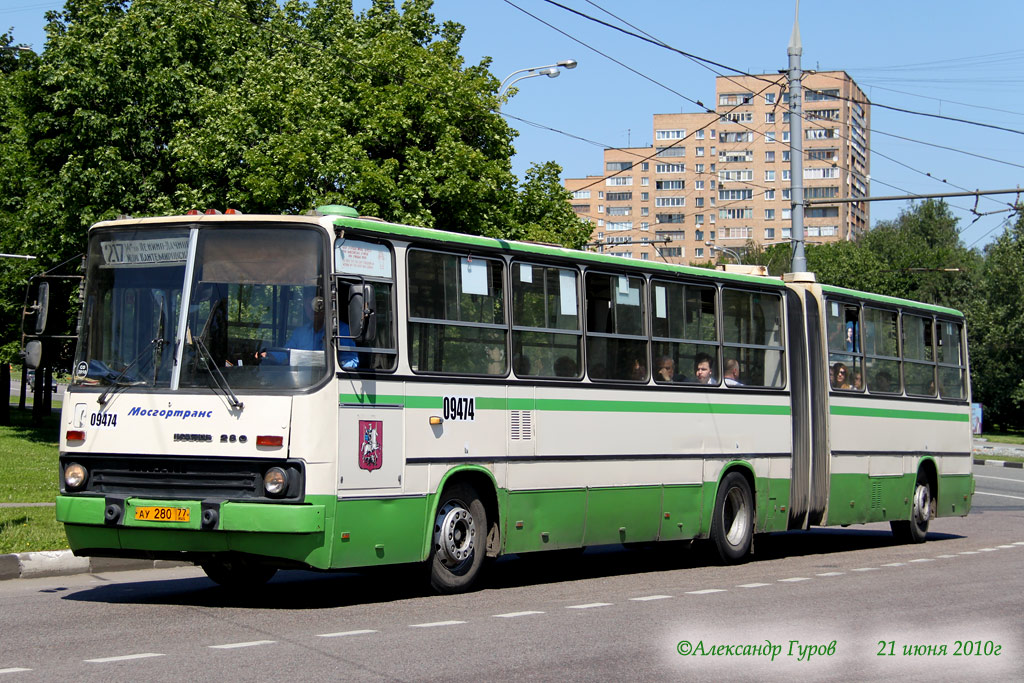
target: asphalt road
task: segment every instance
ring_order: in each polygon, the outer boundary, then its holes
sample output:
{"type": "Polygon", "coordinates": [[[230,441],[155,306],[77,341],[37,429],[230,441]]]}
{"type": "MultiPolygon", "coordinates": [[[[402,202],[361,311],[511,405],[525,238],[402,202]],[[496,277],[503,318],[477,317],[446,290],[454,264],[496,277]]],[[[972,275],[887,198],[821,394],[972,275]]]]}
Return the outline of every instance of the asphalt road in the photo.
{"type": "Polygon", "coordinates": [[[426,595],[414,569],[364,575],[282,572],[265,588],[237,597],[217,588],[195,568],[182,568],[0,582],[0,675],[4,681],[75,679],[98,680],[269,679],[318,680],[656,680],[712,677],[733,680],[783,680],[798,676],[821,680],[1020,680],[1024,675],[1024,471],[988,465],[976,467],[978,494],[969,517],[935,520],[925,545],[896,545],[884,524],[759,537],[755,559],[741,566],[716,566],[706,548],[594,549],[569,560],[507,558],[493,564],[481,591],[459,596],[426,595]]]}

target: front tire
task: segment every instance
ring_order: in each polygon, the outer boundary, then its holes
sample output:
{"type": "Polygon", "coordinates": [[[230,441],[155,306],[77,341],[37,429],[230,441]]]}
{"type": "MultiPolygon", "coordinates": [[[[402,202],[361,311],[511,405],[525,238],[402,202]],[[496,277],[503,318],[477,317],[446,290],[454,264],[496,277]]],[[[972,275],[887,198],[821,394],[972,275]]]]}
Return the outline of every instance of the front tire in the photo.
{"type": "Polygon", "coordinates": [[[727,564],[739,563],[747,557],[752,546],[754,522],[754,508],[752,492],[746,478],[738,472],[733,471],[727,474],[722,480],[717,493],[711,528],[711,537],[715,544],[722,561],[727,564]]]}
{"type": "Polygon", "coordinates": [[[485,557],[488,522],[484,505],[475,489],[468,484],[458,483],[445,489],[440,500],[433,528],[431,557],[428,561],[431,587],[438,593],[451,594],[469,590],[478,577],[485,557]]]}
{"type": "Polygon", "coordinates": [[[228,557],[210,560],[200,565],[209,578],[219,585],[232,590],[243,590],[257,588],[267,583],[277,572],[276,568],[265,566],[243,557],[228,557]]]}
{"type": "Polygon", "coordinates": [[[906,543],[923,543],[926,539],[930,520],[936,515],[937,503],[929,479],[923,471],[918,473],[914,493],[911,516],[911,520],[892,520],[890,524],[893,534],[899,541],[906,543]]]}

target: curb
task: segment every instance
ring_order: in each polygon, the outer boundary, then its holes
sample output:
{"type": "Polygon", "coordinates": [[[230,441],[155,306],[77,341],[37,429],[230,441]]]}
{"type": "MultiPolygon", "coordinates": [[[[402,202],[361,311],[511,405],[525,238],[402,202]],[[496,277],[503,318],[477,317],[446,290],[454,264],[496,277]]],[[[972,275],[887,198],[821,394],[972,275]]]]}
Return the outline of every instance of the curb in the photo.
{"type": "Polygon", "coordinates": [[[987,460],[975,458],[972,464],[981,465],[993,465],[1013,468],[1024,469],[1024,462],[1005,461],[997,460],[987,460]]]}
{"type": "Polygon", "coordinates": [[[118,571],[124,571],[185,566],[192,566],[193,563],[162,560],[144,560],[96,557],[76,557],[69,549],[60,551],[47,551],[0,555],[0,580],[37,578],[118,571]]]}

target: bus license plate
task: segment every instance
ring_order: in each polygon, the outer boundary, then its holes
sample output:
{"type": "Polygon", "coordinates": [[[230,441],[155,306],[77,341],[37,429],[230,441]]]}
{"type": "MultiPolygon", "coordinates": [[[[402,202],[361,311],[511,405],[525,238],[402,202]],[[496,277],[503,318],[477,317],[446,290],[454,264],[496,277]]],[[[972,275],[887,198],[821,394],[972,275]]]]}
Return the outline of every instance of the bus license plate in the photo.
{"type": "Polygon", "coordinates": [[[190,508],[146,506],[142,506],[135,508],[135,520],[166,522],[190,522],[190,508]]]}

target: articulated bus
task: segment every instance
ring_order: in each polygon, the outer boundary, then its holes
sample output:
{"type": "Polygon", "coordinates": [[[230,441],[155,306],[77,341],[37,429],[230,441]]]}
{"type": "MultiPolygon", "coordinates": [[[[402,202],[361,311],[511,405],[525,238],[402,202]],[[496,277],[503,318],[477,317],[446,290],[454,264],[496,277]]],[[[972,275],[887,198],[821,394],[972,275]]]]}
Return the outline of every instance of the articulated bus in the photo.
{"type": "Polygon", "coordinates": [[[755,533],[888,521],[896,535],[910,542],[923,541],[933,517],[967,515],[973,491],[967,350],[963,316],[955,310],[817,284],[811,274],[790,274],[782,279],[686,267],[386,223],[338,205],[303,216],[204,214],[101,222],[90,229],[78,348],[61,418],[58,514],[76,555],[191,560],[221,585],[257,586],[282,568],[342,569],[417,562],[437,592],[466,591],[478,577],[485,557],[613,544],[709,539],[725,562],[741,561],[751,553],[755,533]]]}

